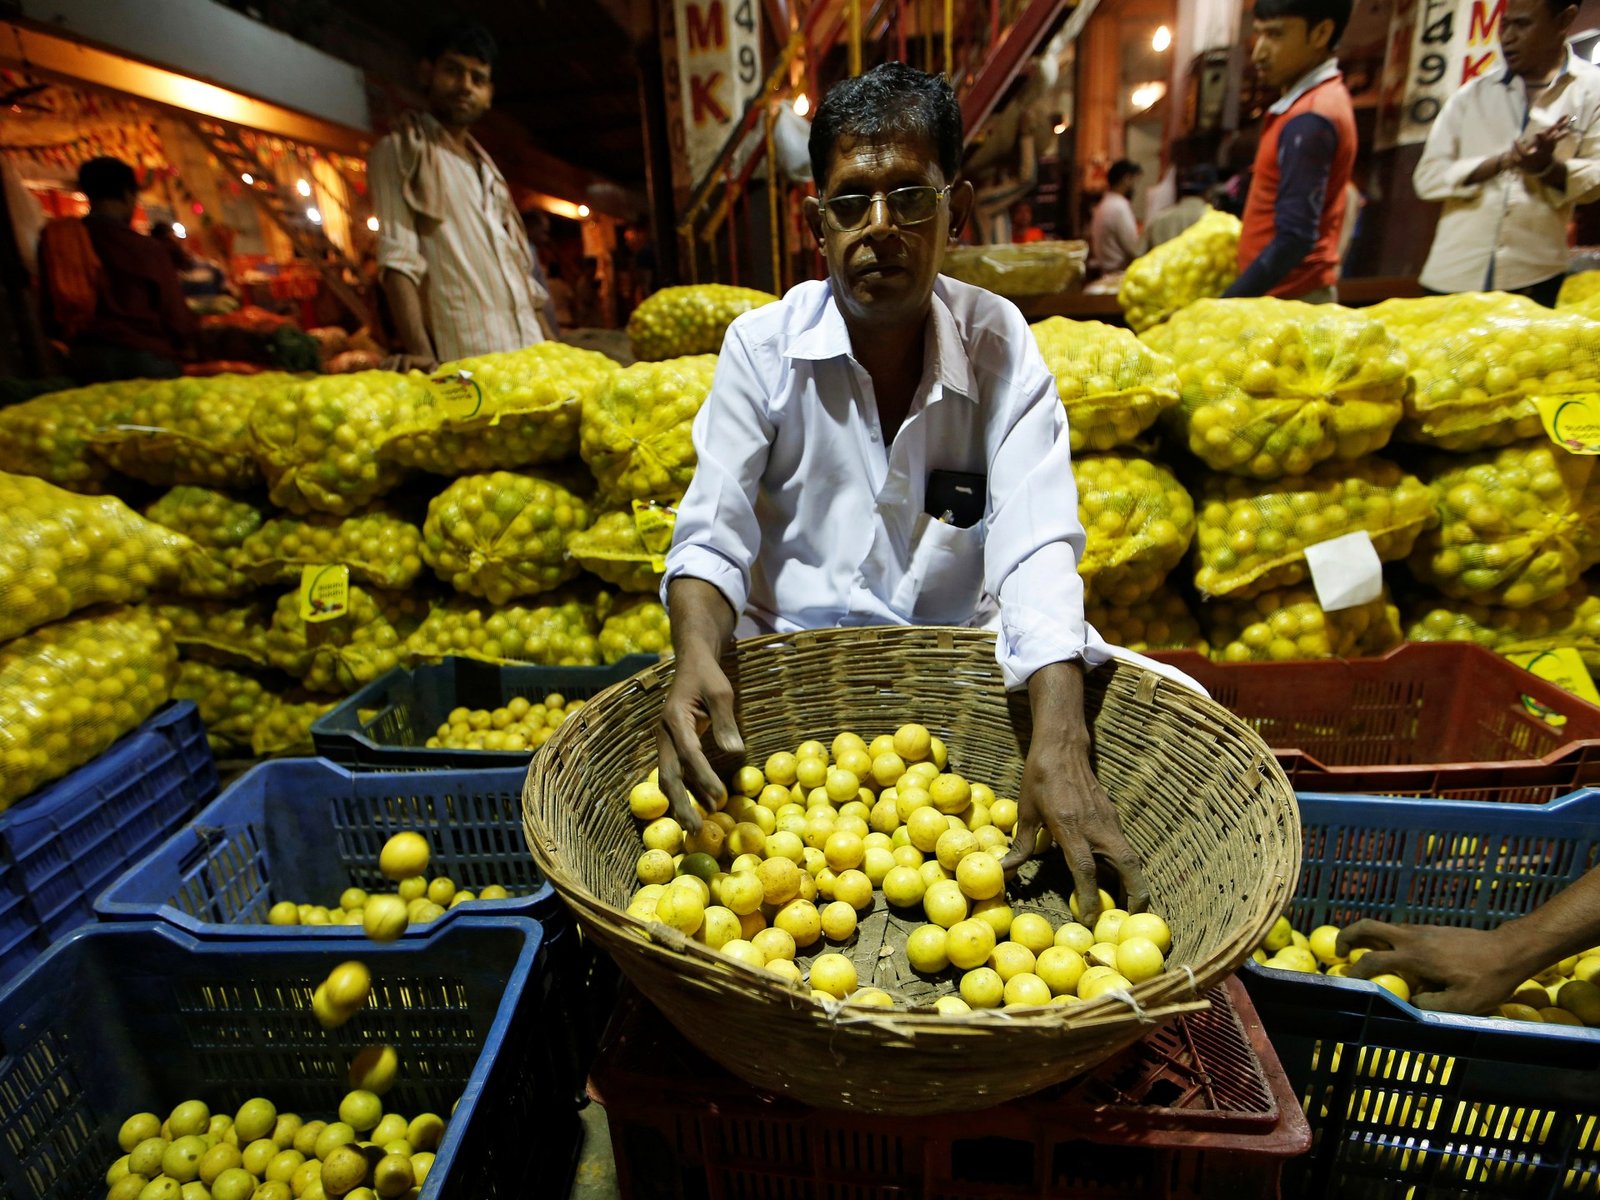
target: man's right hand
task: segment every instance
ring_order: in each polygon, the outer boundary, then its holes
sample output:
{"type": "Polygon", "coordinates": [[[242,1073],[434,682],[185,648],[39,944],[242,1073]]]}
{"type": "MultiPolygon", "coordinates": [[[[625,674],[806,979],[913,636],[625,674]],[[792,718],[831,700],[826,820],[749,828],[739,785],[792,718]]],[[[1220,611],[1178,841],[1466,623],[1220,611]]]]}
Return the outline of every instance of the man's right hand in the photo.
{"type": "Polygon", "coordinates": [[[382,365],[385,369],[400,372],[417,371],[427,374],[433,373],[439,365],[437,360],[431,356],[407,354],[395,354],[384,360],[382,365]]]}
{"type": "Polygon", "coordinates": [[[657,735],[660,786],[670,801],[674,817],[690,833],[698,830],[702,822],[702,804],[707,810],[720,806],[726,799],[725,787],[708,761],[700,739],[709,728],[719,749],[730,754],[742,753],[744,744],[734,716],[734,691],[716,656],[705,654],[679,655],[673,682],[668,691],[657,735]]]}
{"type": "Polygon", "coordinates": [[[1413,987],[1413,1003],[1421,1009],[1474,1014],[1489,1013],[1508,999],[1527,973],[1525,968],[1509,960],[1505,945],[1495,932],[1463,928],[1397,925],[1365,918],[1340,931],[1336,952],[1346,956],[1356,947],[1366,947],[1370,951],[1350,965],[1350,975],[1363,979],[1386,973],[1402,976],[1413,987]]]}

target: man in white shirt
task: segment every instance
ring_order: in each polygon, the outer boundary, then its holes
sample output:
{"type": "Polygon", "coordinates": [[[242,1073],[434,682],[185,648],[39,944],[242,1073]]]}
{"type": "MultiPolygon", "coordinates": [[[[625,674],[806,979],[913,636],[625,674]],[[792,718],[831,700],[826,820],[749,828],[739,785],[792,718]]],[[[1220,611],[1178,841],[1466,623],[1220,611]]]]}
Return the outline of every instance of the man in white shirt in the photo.
{"type": "Polygon", "coordinates": [[[1428,290],[1440,293],[1484,290],[1517,291],[1552,307],[1568,266],[1567,224],[1574,206],[1600,197],[1600,70],[1571,52],[1565,41],[1579,10],[1571,0],[1507,0],[1499,31],[1506,70],[1475,79],[1450,97],[1434,123],[1412,181],[1420,199],[1445,202],[1420,282],[1428,290]]]}
{"type": "Polygon", "coordinates": [[[954,180],[961,156],[960,112],[947,81],[892,62],[830,90],[814,121],[809,148],[821,198],[807,201],[808,218],[827,259],[829,280],[801,283],[779,302],[738,317],[727,332],[712,390],[693,427],[698,470],[680,507],[663,590],[670,608],[677,667],[658,733],[662,784],[681,823],[697,829],[700,818],[690,795],[717,802],[725,794],[700,745],[708,728],[723,751],[742,751],[729,681],[718,659],[735,633],[878,624],[984,625],[997,601],[997,656],[1008,688],[1028,690],[1034,726],[1008,870],[1030,856],[1038,829],[1048,826],[1073,873],[1081,907],[1096,910],[1095,855],[1120,872],[1131,907],[1145,903],[1145,884],[1107,796],[1091,773],[1082,671],[1107,659],[1107,647],[1085,623],[1078,561],[1083,549],[1065,419],[1053,380],[1020,313],[1008,300],[938,275],[946,244],[972,211],[973,189],[954,180]]]}
{"type": "Polygon", "coordinates": [[[480,25],[449,25],[434,33],[424,52],[421,68],[430,111],[405,114],[369,154],[368,177],[379,228],[377,260],[406,367],[431,371],[439,362],[522,348],[555,335],[542,323],[546,294],[535,278],[533,254],[505,178],[469,131],[492,103],[495,42],[480,25]]]}
{"type": "Polygon", "coordinates": [[[1104,273],[1123,271],[1141,253],[1141,238],[1131,201],[1143,169],[1129,159],[1119,159],[1108,169],[1106,193],[1096,207],[1091,220],[1090,241],[1090,263],[1104,273]]]}
{"type": "Polygon", "coordinates": [[[1176,237],[1192,226],[1212,210],[1208,194],[1218,185],[1216,169],[1209,164],[1199,164],[1181,171],[1178,178],[1179,200],[1171,206],[1161,210],[1148,222],[1142,243],[1142,253],[1176,237]]]}

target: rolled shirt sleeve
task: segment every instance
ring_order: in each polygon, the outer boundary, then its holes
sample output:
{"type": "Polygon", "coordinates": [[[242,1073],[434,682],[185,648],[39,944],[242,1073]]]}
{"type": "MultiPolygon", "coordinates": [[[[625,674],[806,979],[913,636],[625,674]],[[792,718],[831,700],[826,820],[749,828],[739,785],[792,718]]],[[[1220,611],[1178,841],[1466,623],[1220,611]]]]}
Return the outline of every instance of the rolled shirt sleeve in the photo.
{"type": "Polygon", "coordinates": [[[744,613],[749,599],[752,568],[761,546],[761,532],[754,501],[766,466],[775,429],[769,414],[764,389],[748,348],[734,324],[727,332],[709,393],[693,424],[692,435],[697,458],[696,472],[679,507],[661,592],[664,604],[672,581],[680,577],[698,578],[717,587],[737,615],[744,613]]]}
{"type": "Polygon", "coordinates": [[[1104,644],[1088,625],[1084,615],[1084,588],[1077,568],[1085,547],[1085,532],[1079,520],[1067,424],[1054,381],[1042,362],[1030,366],[1028,382],[1018,390],[1018,414],[990,460],[990,513],[984,553],[986,591],[998,598],[1000,611],[996,656],[1008,689],[1024,688],[1033,672],[1049,664],[1082,658],[1087,666],[1099,665],[1109,657],[1104,644]]]}
{"type": "Polygon", "coordinates": [[[370,151],[368,161],[368,180],[375,215],[379,222],[376,256],[380,271],[392,270],[404,275],[420,286],[428,269],[412,210],[404,198],[396,138],[390,136],[379,140],[370,151]]]}

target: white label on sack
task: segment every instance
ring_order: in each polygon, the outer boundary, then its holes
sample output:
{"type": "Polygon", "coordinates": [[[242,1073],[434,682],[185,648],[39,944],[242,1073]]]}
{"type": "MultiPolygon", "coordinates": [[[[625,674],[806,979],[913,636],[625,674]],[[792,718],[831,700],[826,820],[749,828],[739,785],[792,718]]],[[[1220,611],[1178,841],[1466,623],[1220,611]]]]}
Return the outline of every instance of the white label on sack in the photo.
{"type": "Polygon", "coordinates": [[[1369,533],[1365,530],[1358,531],[1308,546],[1305,553],[1319,605],[1328,612],[1355,607],[1375,600],[1382,595],[1382,567],[1369,533]]]}

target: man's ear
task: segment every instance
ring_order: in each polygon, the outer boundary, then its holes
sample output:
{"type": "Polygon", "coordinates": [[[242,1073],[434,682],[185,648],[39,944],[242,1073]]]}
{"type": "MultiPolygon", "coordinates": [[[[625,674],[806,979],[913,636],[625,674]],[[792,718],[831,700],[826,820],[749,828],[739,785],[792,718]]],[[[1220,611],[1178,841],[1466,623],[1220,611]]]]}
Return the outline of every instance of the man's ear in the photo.
{"type": "Polygon", "coordinates": [[[1316,49],[1328,53],[1333,52],[1333,44],[1335,25],[1331,19],[1324,19],[1315,26],[1309,28],[1307,41],[1316,49]]]}
{"type": "Polygon", "coordinates": [[[804,217],[819,247],[823,247],[824,241],[823,216],[821,204],[818,198],[814,196],[807,196],[804,200],[803,207],[804,217]]]}
{"type": "Polygon", "coordinates": [[[971,215],[975,200],[975,192],[970,181],[962,180],[952,188],[949,198],[950,214],[949,237],[952,241],[958,238],[971,215]]]}

